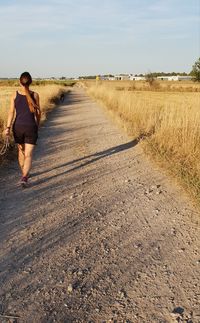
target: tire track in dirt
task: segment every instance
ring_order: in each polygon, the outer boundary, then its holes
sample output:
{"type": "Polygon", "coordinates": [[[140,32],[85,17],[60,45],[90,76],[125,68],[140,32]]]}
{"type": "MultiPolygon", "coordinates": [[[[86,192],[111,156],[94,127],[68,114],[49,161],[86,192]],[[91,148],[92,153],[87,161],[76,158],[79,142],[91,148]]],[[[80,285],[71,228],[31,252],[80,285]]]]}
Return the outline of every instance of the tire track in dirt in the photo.
{"type": "Polygon", "coordinates": [[[19,316],[18,322],[174,322],[200,323],[200,290],[199,285],[200,263],[199,216],[182,192],[145,157],[138,142],[126,137],[111,121],[102,109],[80,90],[74,89],[68,96],[64,104],[51,112],[48,120],[42,128],[33,166],[33,174],[29,188],[23,191],[17,187],[18,175],[17,163],[13,163],[1,171],[0,196],[1,214],[0,237],[1,247],[0,270],[0,313],[19,316]]]}

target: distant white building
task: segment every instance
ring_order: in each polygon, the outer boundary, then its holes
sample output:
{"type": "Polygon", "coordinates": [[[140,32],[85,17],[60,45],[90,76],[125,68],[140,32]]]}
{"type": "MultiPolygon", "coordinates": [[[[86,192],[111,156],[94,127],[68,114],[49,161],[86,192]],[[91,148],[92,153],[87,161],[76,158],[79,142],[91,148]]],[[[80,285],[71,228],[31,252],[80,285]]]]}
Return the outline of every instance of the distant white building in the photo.
{"type": "Polygon", "coordinates": [[[172,76],[158,76],[157,79],[160,80],[168,80],[166,81],[172,80],[172,78],[171,80],[172,76]]]}
{"type": "Polygon", "coordinates": [[[99,79],[102,80],[109,80],[110,81],[115,80],[115,77],[113,76],[99,76],[99,79]]]}
{"type": "Polygon", "coordinates": [[[192,80],[192,77],[190,76],[184,76],[176,75],[178,76],[173,76],[172,79],[174,81],[188,80],[192,80]]]}
{"type": "Polygon", "coordinates": [[[158,76],[157,79],[160,80],[176,81],[186,80],[190,80],[193,78],[190,76],[183,76],[178,75],[174,76],[158,76]]]}
{"type": "Polygon", "coordinates": [[[115,80],[130,80],[130,75],[128,74],[118,74],[120,75],[116,75],[114,76],[115,80]]]}
{"type": "MultiPolygon", "coordinates": [[[[141,81],[145,81],[146,79],[146,77],[144,76],[135,76],[131,74],[118,74],[113,77],[109,77],[103,78],[100,79],[115,80],[130,80],[141,81]]],[[[162,76],[158,76],[157,78],[158,80],[175,81],[190,80],[193,78],[190,76],[184,76],[178,75],[172,76],[168,75],[164,75],[162,76]]]]}
{"type": "Polygon", "coordinates": [[[145,77],[141,76],[132,76],[131,75],[130,80],[140,81],[145,80],[145,77]]]}

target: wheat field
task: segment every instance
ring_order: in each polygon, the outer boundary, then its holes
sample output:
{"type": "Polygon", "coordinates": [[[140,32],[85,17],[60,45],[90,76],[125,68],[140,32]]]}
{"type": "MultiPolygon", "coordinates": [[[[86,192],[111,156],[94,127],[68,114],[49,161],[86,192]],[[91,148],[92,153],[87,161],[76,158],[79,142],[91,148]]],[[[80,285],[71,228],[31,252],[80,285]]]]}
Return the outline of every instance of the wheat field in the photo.
{"type": "Polygon", "coordinates": [[[157,91],[153,90],[145,91],[134,90],[130,91],[130,86],[124,86],[123,82],[119,81],[114,83],[105,81],[99,82],[84,82],[88,92],[91,96],[104,104],[108,109],[112,111],[114,116],[117,116],[123,126],[130,135],[139,138],[143,138],[142,142],[145,149],[151,152],[154,157],[159,160],[184,183],[187,187],[200,201],[200,164],[199,160],[200,152],[200,84],[194,84],[195,91],[187,91],[187,86],[182,83],[180,91],[178,91],[179,81],[176,87],[176,91],[157,91]],[[119,87],[124,88],[119,91],[119,87]],[[183,90],[184,85],[186,90],[183,90]]]}

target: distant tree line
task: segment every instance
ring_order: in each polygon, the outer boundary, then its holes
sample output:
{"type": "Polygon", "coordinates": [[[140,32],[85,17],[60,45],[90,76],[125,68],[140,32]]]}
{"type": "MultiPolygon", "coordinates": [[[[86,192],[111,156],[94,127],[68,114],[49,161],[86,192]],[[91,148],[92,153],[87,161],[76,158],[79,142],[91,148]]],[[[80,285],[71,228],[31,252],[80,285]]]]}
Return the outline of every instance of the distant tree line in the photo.
{"type": "Polygon", "coordinates": [[[90,75],[88,76],[79,76],[79,79],[96,79],[96,75],[94,76],[95,75],[90,75]]]}
{"type": "Polygon", "coordinates": [[[95,75],[83,76],[79,76],[79,79],[96,79],[97,76],[104,77],[114,77],[114,75],[110,74],[106,74],[104,75],[95,75]]]}
{"type": "MultiPolygon", "coordinates": [[[[144,74],[136,74],[135,76],[141,77],[145,77],[146,79],[149,83],[153,83],[155,79],[156,78],[160,76],[174,76],[178,75],[183,76],[192,76],[193,80],[199,82],[200,82],[200,57],[194,64],[190,73],[182,72],[167,72],[169,73],[163,72],[151,72],[144,74]]],[[[88,76],[80,76],[79,79],[96,79],[96,75],[90,75],[88,76]]],[[[105,75],[99,75],[97,76],[104,77],[113,77],[115,76],[111,74],[107,74],[105,75]]]]}
{"type": "MultiPolygon", "coordinates": [[[[147,74],[151,74],[152,76],[152,77],[156,78],[158,76],[177,76],[175,75],[186,76],[191,75],[191,73],[187,74],[189,73],[183,72],[168,72],[170,73],[162,72],[152,72],[154,73],[140,74],[135,74],[135,76],[142,77],[146,77],[147,74]]],[[[87,76],[79,76],[79,79],[96,79],[97,75],[85,75],[87,76]]],[[[112,74],[107,74],[103,75],[98,75],[100,77],[114,77],[114,75],[112,74]]],[[[119,74],[122,75],[126,75],[124,74],[119,74]]]]}

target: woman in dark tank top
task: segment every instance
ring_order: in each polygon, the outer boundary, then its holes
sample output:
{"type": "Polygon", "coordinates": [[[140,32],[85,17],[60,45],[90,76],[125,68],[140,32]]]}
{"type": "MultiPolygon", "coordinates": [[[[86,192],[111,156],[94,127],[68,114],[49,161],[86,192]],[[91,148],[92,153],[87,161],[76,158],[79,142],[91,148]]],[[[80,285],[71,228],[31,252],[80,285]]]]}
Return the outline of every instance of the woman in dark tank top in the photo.
{"type": "Polygon", "coordinates": [[[21,180],[21,184],[24,188],[27,186],[29,174],[31,168],[32,162],[33,151],[37,141],[38,135],[38,128],[40,121],[41,113],[40,109],[39,96],[37,92],[30,91],[29,87],[32,82],[32,76],[27,72],[23,72],[20,77],[20,84],[22,88],[20,92],[18,91],[12,96],[10,110],[8,115],[7,126],[5,133],[8,137],[10,135],[10,131],[13,119],[15,114],[15,119],[13,125],[13,133],[15,142],[18,146],[18,158],[19,164],[22,174],[21,180]]]}
{"type": "MultiPolygon", "coordinates": [[[[17,90],[15,100],[15,105],[16,115],[15,124],[20,125],[20,124],[25,125],[37,125],[35,118],[34,113],[31,112],[29,108],[27,99],[26,95],[24,95],[20,94],[17,90]]],[[[34,95],[32,91],[31,96],[34,101],[34,95]]]]}

